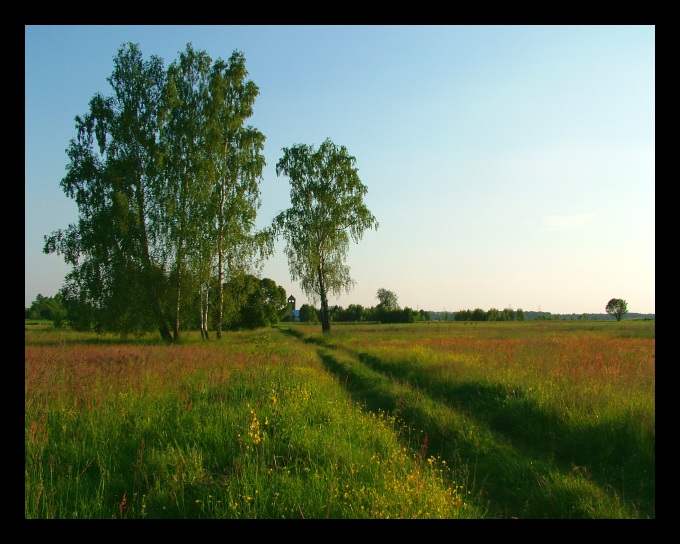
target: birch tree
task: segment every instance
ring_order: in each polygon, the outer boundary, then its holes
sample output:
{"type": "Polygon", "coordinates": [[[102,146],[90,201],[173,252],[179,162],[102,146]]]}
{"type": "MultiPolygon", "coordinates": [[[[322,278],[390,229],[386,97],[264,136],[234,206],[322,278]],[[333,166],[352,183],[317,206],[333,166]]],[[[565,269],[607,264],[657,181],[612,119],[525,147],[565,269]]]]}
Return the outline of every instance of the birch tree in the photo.
{"type": "Polygon", "coordinates": [[[200,291],[206,289],[210,279],[211,260],[210,233],[211,211],[208,203],[211,187],[209,156],[206,147],[205,133],[208,122],[210,93],[209,84],[211,60],[206,51],[195,51],[189,43],[179,57],[168,69],[168,81],[165,95],[167,120],[163,132],[163,140],[165,157],[166,189],[163,208],[167,221],[167,236],[173,258],[172,278],[174,295],[173,304],[173,338],[178,339],[180,331],[184,277],[190,267],[199,278],[200,291]]]}
{"type": "Polygon", "coordinates": [[[217,264],[215,329],[217,337],[221,337],[224,320],[224,284],[230,279],[242,274],[257,271],[265,257],[273,253],[272,241],[267,230],[256,232],[255,227],[256,214],[260,206],[260,183],[265,162],[262,152],[264,147],[265,137],[260,131],[244,123],[252,116],[254,102],[260,91],[253,81],[247,79],[248,74],[243,53],[235,50],[226,63],[220,59],[214,63],[211,80],[211,108],[207,133],[215,180],[212,196],[215,212],[214,234],[217,264]]]}
{"type": "Polygon", "coordinates": [[[300,281],[301,290],[314,302],[320,301],[321,310],[322,333],[329,333],[331,328],[328,301],[328,294],[338,294],[351,291],[355,283],[350,274],[350,269],[345,263],[350,241],[358,242],[366,229],[378,228],[378,222],[362,201],[368,190],[358,176],[355,157],[349,155],[345,146],[338,146],[327,138],[316,151],[312,145],[297,144],[290,148],[284,148],[282,158],[277,162],[276,173],[289,177],[291,188],[290,193],[291,207],[275,216],[272,225],[272,231],[285,240],[285,249],[292,281],[300,281]]]}

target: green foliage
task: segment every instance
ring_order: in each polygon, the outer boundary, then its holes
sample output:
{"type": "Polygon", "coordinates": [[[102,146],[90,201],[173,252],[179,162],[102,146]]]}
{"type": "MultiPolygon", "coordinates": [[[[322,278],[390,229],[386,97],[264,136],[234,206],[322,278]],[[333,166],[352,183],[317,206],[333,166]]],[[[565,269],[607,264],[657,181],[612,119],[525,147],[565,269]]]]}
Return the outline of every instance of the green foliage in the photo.
{"type": "Polygon", "coordinates": [[[459,310],[454,317],[455,321],[487,321],[491,322],[496,321],[524,321],[526,317],[524,312],[521,308],[516,311],[511,308],[506,308],[502,311],[500,311],[496,308],[492,308],[485,312],[480,308],[476,308],[474,311],[468,310],[459,310]]]}
{"type": "Polygon", "coordinates": [[[228,63],[218,60],[213,66],[211,82],[212,111],[207,131],[210,153],[214,159],[211,163],[214,167],[211,171],[216,180],[211,197],[211,209],[216,210],[216,219],[208,232],[210,238],[216,242],[217,272],[217,293],[215,327],[220,338],[223,322],[222,310],[224,295],[223,291],[224,279],[251,270],[258,270],[263,259],[273,253],[273,241],[268,229],[255,231],[256,213],[260,206],[260,183],[265,162],[263,154],[265,136],[254,127],[245,125],[247,119],[253,115],[253,105],[260,91],[255,83],[247,79],[244,53],[233,51],[228,63]]]}
{"type": "Polygon", "coordinates": [[[289,309],[285,289],[268,278],[261,279],[249,274],[242,274],[230,280],[225,287],[225,303],[224,314],[226,327],[233,330],[244,328],[251,329],[262,327],[270,327],[277,324],[288,315],[289,309]]]}
{"type": "Polygon", "coordinates": [[[339,294],[344,291],[349,292],[354,284],[348,267],[345,263],[350,241],[358,242],[366,229],[377,228],[378,223],[363,202],[367,189],[358,176],[355,157],[349,155],[345,147],[336,145],[327,138],[316,151],[311,145],[298,144],[290,148],[284,148],[284,155],[278,162],[276,168],[277,175],[285,175],[290,179],[291,189],[290,193],[291,207],[274,218],[271,231],[277,236],[283,236],[286,244],[285,249],[292,281],[299,281],[303,291],[313,302],[321,301],[321,319],[323,332],[330,332],[330,312],[327,298],[328,294],[339,294]]]}
{"type": "Polygon", "coordinates": [[[38,294],[30,307],[25,309],[25,319],[39,320],[37,319],[52,321],[55,328],[61,328],[64,324],[67,312],[63,302],[61,294],[57,293],[54,297],[48,297],[38,294]]]}
{"type": "Polygon", "coordinates": [[[471,316],[471,321],[486,321],[487,319],[487,313],[483,310],[480,308],[476,308],[472,311],[471,316]]]}
{"type": "Polygon", "coordinates": [[[607,304],[605,309],[607,314],[612,315],[615,317],[617,321],[621,321],[623,315],[628,313],[627,303],[624,299],[611,298],[607,304]]]}
{"type": "Polygon", "coordinates": [[[220,59],[213,62],[204,51],[196,51],[189,44],[178,60],[169,67],[166,93],[167,120],[163,138],[168,176],[166,201],[170,210],[170,237],[176,249],[175,276],[179,300],[182,284],[196,293],[194,311],[200,307],[201,329],[207,337],[211,299],[209,293],[215,284],[217,310],[213,322],[219,337],[222,325],[223,278],[239,274],[252,267],[257,268],[256,258],[266,255],[269,249],[264,236],[255,232],[255,217],[260,204],[259,184],[265,162],[262,153],[265,137],[258,130],[243,125],[253,112],[253,104],[260,90],[252,81],[248,81],[244,55],[235,50],[227,63],[220,59]]]}
{"type": "Polygon", "coordinates": [[[312,306],[308,304],[303,304],[300,308],[300,312],[299,316],[301,322],[318,323],[319,321],[318,314],[318,310],[312,306]]]}
{"type": "Polygon", "coordinates": [[[358,304],[350,304],[347,309],[345,318],[349,321],[362,321],[365,317],[365,310],[363,306],[358,304]]]}
{"type": "Polygon", "coordinates": [[[90,102],[90,112],[76,118],[77,136],[71,140],[67,151],[70,161],[61,186],[67,196],[75,199],[79,209],[79,222],[45,237],[44,253],[63,254],[66,262],[74,268],[65,278],[70,299],[97,308],[99,325],[114,328],[130,320],[139,307],[151,309],[163,336],[169,338],[169,330],[161,315],[160,302],[151,281],[151,247],[153,235],[160,232],[160,225],[152,212],[157,206],[162,179],[158,137],[161,94],[165,79],[162,61],[155,57],[143,62],[139,46],[129,43],[121,47],[114,61],[114,71],[108,80],[113,88],[113,94],[107,98],[97,93],[90,102]]]}
{"type": "Polygon", "coordinates": [[[420,320],[420,314],[408,307],[400,309],[387,310],[379,305],[377,307],[373,308],[368,312],[372,321],[377,321],[381,323],[413,323],[420,320]]]}
{"type": "Polygon", "coordinates": [[[456,312],[454,317],[455,321],[464,321],[462,322],[470,321],[472,317],[472,312],[468,309],[466,310],[460,310],[456,312]]]}
{"type": "Polygon", "coordinates": [[[501,316],[501,320],[506,321],[515,321],[516,319],[516,312],[511,308],[505,308],[502,313],[501,316]]]}
{"type": "Polygon", "coordinates": [[[97,317],[100,313],[92,305],[85,301],[78,300],[77,298],[71,298],[68,293],[68,284],[65,284],[61,292],[64,293],[64,305],[66,309],[66,316],[69,324],[72,329],[78,331],[102,330],[97,317]]]}

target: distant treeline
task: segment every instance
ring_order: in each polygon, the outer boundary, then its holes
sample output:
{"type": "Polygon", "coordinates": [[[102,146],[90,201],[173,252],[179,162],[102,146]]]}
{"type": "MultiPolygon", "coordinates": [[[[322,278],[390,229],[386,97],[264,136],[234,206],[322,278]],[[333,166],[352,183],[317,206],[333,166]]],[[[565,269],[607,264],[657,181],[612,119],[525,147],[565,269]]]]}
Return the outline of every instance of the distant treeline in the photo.
{"type": "MultiPolygon", "coordinates": [[[[615,320],[615,316],[604,313],[600,314],[553,314],[549,312],[534,312],[508,308],[501,310],[493,308],[486,311],[479,308],[472,310],[461,310],[454,312],[440,311],[414,310],[408,307],[391,310],[387,310],[379,306],[366,308],[360,305],[352,304],[345,308],[336,305],[330,308],[331,322],[369,322],[392,323],[410,323],[422,321],[469,321],[474,322],[497,321],[561,320],[615,320]]],[[[316,322],[319,318],[319,310],[305,304],[300,308],[299,321],[316,322]]],[[[655,319],[655,314],[626,313],[625,319],[655,319]]]]}
{"type": "MultiPolygon", "coordinates": [[[[338,323],[351,322],[410,323],[425,321],[454,321],[461,322],[556,320],[615,320],[614,316],[607,314],[553,314],[549,312],[541,312],[506,309],[500,310],[493,308],[487,311],[477,308],[473,310],[460,310],[456,312],[415,310],[408,307],[402,308],[387,309],[380,305],[367,308],[357,304],[351,304],[346,308],[336,305],[330,308],[330,321],[338,323]]],[[[256,297],[253,293],[260,293],[254,287],[237,289],[244,292],[248,296],[242,296],[234,317],[227,321],[233,321],[231,328],[252,328],[252,326],[265,326],[274,324],[280,320],[285,321],[319,322],[321,310],[303,303],[296,319],[292,313],[286,314],[285,293],[282,288],[274,284],[273,288],[279,291],[274,309],[264,302],[273,300],[272,295],[256,297]],[[269,319],[247,319],[257,309],[262,309],[258,312],[269,319]]],[[[25,308],[25,319],[42,319],[52,321],[58,326],[71,321],[59,295],[52,297],[38,296],[29,309],[25,308]]],[[[655,314],[627,313],[623,319],[655,319],[655,314]]],[[[247,276],[257,288],[255,278],[247,276]]],[[[259,282],[273,282],[265,279],[259,282]]]]}
{"type": "MultiPolygon", "coordinates": [[[[601,320],[614,321],[616,320],[615,316],[606,313],[596,314],[589,313],[577,314],[552,314],[549,312],[525,312],[527,320],[538,320],[542,319],[557,320],[601,320]]],[[[627,312],[623,318],[624,320],[637,319],[646,319],[655,320],[655,314],[648,314],[627,312]]]]}
{"type": "MultiPolygon", "coordinates": [[[[586,313],[578,314],[574,313],[570,314],[553,314],[550,312],[516,310],[523,314],[523,319],[518,319],[515,312],[515,318],[510,320],[601,320],[616,321],[615,316],[604,313],[598,314],[586,313]]],[[[502,320],[504,319],[489,319],[489,312],[485,312],[481,310],[474,312],[467,310],[456,312],[442,312],[430,311],[430,319],[434,321],[481,321],[502,320]],[[484,314],[486,314],[487,318],[483,318],[484,314]]],[[[655,319],[655,314],[627,313],[623,319],[655,319]]]]}

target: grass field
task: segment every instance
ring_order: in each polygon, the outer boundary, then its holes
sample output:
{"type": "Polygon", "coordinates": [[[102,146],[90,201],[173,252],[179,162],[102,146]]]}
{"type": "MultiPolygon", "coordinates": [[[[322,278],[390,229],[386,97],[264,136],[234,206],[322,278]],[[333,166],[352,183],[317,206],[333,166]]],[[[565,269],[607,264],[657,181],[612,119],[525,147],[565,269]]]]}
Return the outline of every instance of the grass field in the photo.
{"type": "Polygon", "coordinates": [[[402,325],[333,325],[331,335],[321,335],[320,325],[289,323],[273,328],[224,334],[222,340],[201,341],[199,333],[187,333],[179,345],[165,346],[153,335],[131,338],[57,330],[27,321],[25,337],[25,518],[542,518],[561,519],[604,518],[655,519],[655,330],[654,321],[554,321],[477,323],[437,322],[402,325]]]}

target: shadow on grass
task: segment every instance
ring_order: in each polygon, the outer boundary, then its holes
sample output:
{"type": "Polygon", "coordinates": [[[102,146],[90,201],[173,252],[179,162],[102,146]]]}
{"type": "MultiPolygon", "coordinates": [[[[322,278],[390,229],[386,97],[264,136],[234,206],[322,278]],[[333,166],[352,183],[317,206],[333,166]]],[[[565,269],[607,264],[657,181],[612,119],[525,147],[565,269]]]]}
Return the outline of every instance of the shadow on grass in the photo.
{"type": "Polygon", "coordinates": [[[625,472],[654,474],[655,464],[654,452],[651,448],[647,457],[640,457],[639,440],[630,426],[605,422],[575,428],[566,424],[556,413],[546,411],[520,388],[513,388],[499,384],[485,384],[477,382],[463,382],[455,384],[442,381],[432,382],[427,374],[406,362],[402,364],[385,364],[377,357],[366,354],[358,354],[358,359],[375,370],[409,382],[413,386],[427,392],[431,397],[447,404],[486,425],[523,453],[551,462],[562,463],[563,467],[586,466],[594,470],[593,476],[600,479],[599,485],[614,485],[618,479],[623,494],[623,486],[637,494],[644,491],[636,488],[637,481],[625,482],[620,479],[625,472]]]}
{"type": "Polygon", "coordinates": [[[604,423],[576,429],[565,424],[557,414],[545,411],[521,389],[476,382],[449,383],[432,381],[411,364],[387,364],[375,356],[336,346],[319,336],[309,337],[299,331],[281,328],[282,332],[309,344],[317,344],[321,361],[365,408],[375,412],[381,410],[398,415],[407,425],[422,432],[428,439],[431,453],[441,455],[451,466],[461,461],[474,467],[476,480],[484,490],[490,513],[495,517],[556,518],[591,518],[577,485],[559,489],[559,494],[545,497],[547,485],[558,473],[567,480],[583,477],[598,487],[625,499],[640,517],[655,517],[655,460],[653,443],[645,456],[640,450],[640,439],[632,436],[629,426],[604,423]],[[431,415],[436,406],[455,414],[450,421],[431,415]],[[471,437],[465,429],[478,429],[471,437]]]}

